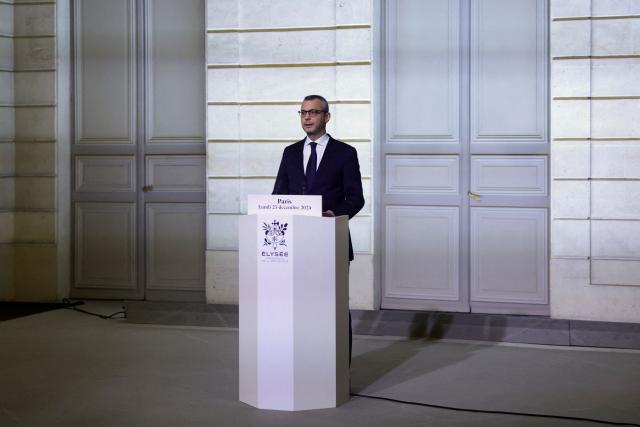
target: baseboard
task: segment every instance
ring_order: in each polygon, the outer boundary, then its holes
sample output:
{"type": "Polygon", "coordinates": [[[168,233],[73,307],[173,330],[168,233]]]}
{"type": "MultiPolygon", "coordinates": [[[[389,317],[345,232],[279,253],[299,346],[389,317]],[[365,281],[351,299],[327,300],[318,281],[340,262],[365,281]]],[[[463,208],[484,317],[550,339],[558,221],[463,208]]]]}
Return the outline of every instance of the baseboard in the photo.
{"type": "MultiPolygon", "coordinates": [[[[554,319],[544,316],[528,316],[493,314],[431,312],[393,310],[351,310],[353,333],[363,335],[392,336],[409,338],[479,340],[484,341],[567,346],[576,346],[629,349],[640,349],[640,324],[632,323],[601,322],[554,319]]],[[[128,301],[125,305],[128,323],[179,325],[238,328],[238,305],[170,302],[128,301]]]]}

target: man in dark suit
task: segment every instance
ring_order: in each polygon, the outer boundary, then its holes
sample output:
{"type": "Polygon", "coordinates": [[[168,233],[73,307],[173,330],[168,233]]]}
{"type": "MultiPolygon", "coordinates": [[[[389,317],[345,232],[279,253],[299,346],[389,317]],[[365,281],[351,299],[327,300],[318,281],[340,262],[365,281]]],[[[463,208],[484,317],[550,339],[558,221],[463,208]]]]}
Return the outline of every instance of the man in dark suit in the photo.
{"type": "MultiPolygon", "coordinates": [[[[299,112],[302,127],[307,137],[285,148],[272,194],[292,194],[321,195],[323,216],[336,216],[347,215],[350,219],[364,207],[364,201],[360,170],[356,149],[351,146],[335,139],[326,133],[326,125],[330,119],[329,105],[326,99],[318,95],[309,95],[304,98],[299,112]]],[[[349,262],[354,259],[351,238],[349,238],[349,262]]],[[[351,325],[350,327],[350,355],[351,359],[351,325]]]]}

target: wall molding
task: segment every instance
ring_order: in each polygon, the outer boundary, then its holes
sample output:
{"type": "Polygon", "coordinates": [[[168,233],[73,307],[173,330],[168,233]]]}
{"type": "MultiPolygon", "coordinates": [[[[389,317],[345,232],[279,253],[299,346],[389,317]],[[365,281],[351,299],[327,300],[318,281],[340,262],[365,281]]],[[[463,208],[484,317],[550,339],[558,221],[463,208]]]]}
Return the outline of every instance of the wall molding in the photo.
{"type": "Polygon", "coordinates": [[[5,143],[18,143],[22,144],[29,143],[56,143],[57,141],[58,140],[52,139],[35,140],[31,139],[26,140],[18,139],[0,139],[0,144],[5,143]]]}
{"type": "MultiPolygon", "coordinates": [[[[277,178],[276,175],[246,175],[242,176],[236,175],[211,175],[207,176],[207,180],[250,180],[265,179],[274,180],[277,178]]],[[[369,176],[361,176],[361,180],[370,180],[373,179],[369,176]]]]}
{"type": "MultiPolygon", "coordinates": [[[[240,210],[232,212],[228,212],[206,211],[206,217],[213,216],[235,216],[246,215],[247,212],[245,208],[244,210],[240,210]]],[[[358,213],[356,218],[372,218],[374,214],[368,213],[358,213]]],[[[354,248],[355,253],[365,254],[369,254],[372,252],[366,251],[359,251],[354,248]]],[[[226,250],[235,252],[238,250],[226,250]]],[[[210,250],[219,250],[217,249],[207,249],[210,250]]]]}
{"type": "Polygon", "coordinates": [[[565,97],[553,97],[552,99],[555,101],[569,101],[578,100],[582,101],[587,100],[635,100],[640,99],[640,95],[621,95],[619,96],[577,96],[573,97],[569,96],[565,97]]]}
{"type": "Polygon", "coordinates": [[[25,69],[7,68],[0,68],[0,72],[20,73],[23,72],[55,72],[57,68],[29,68],[25,69]]]}
{"type": "Polygon", "coordinates": [[[44,173],[40,174],[36,173],[16,173],[18,172],[11,174],[0,174],[0,179],[13,178],[55,178],[58,176],[55,174],[50,174],[44,173]]]}
{"type": "MultiPolygon", "coordinates": [[[[288,138],[285,137],[281,138],[272,138],[250,139],[251,138],[243,139],[207,139],[207,143],[290,143],[294,143],[299,141],[303,138],[288,138]]],[[[339,138],[340,141],[345,142],[350,142],[354,143],[359,142],[371,142],[371,138],[362,138],[355,137],[351,138],[339,138]]]]}
{"type": "Polygon", "coordinates": [[[640,19],[640,15],[604,15],[602,16],[582,16],[562,17],[552,18],[552,22],[573,21],[596,20],[610,20],[633,19],[640,19]]]}
{"type": "Polygon", "coordinates": [[[600,177],[556,177],[552,179],[555,181],[630,181],[634,182],[636,181],[640,181],[640,178],[622,178],[600,177]]]}
{"type": "Polygon", "coordinates": [[[57,104],[0,104],[0,108],[51,108],[55,108],[57,104]]]}
{"type": "Polygon", "coordinates": [[[242,33],[265,32],[283,32],[306,31],[318,31],[335,30],[358,29],[371,29],[371,24],[351,24],[349,25],[340,25],[318,26],[283,27],[263,27],[241,28],[210,28],[205,31],[209,34],[224,33],[242,33]]]}
{"type": "Polygon", "coordinates": [[[238,63],[222,64],[208,64],[206,69],[226,69],[249,68],[276,68],[299,67],[320,67],[343,66],[360,66],[365,65],[367,66],[371,65],[371,60],[354,60],[352,61],[339,61],[317,62],[282,63],[265,63],[243,64],[238,63]]]}
{"type": "Polygon", "coordinates": [[[554,221],[581,221],[585,220],[590,221],[608,221],[631,222],[640,222],[640,218],[615,218],[595,217],[587,216],[585,217],[556,217],[550,218],[554,221]]]}
{"type": "Polygon", "coordinates": [[[57,3],[54,1],[20,1],[18,2],[14,1],[13,4],[15,6],[37,5],[54,5],[57,3]]]}
{"type": "Polygon", "coordinates": [[[118,138],[111,138],[107,137],[101,138],[95,137],[97,138],[81,138],[77,137],[74,145],[97,144],[120,144],[135,145],[135,141],[128,137],[118,138]]]}
{"type": "Polygon", "coordinates": [[[590,55],[556,56],[552,57],[553,60],[572,60],[595,59],[636,59],[640,58],[640,54],[621,54],[617,55],[590,55]]]}
{"type": "Polygon", "coordinates": [[[146,139],[145,143],[150,144],[155,144],[178,143],[196,143],[200,144],[204,143],[204,138],[200,136],[187,136],[175,137],[157,136],[153,136],[146,139]]]}
{"type": "Polygon", "coordinates": [[[34,34],[30,35],[24,34],[16,34],[12,35],[6,34],[1,34],[0,37],[10,38],[15,39],[27,39],[48,38],[56,38],[55,34],[34,34]]]}
{"type": "Polygon", "coordinates": [[[555,142],[583,141],[585,142],[594,141],[602,142],[615,141],[640,141],[640,137],[574,137],[563,137],[561,138],[553,138],[554,143],[555,142]]]}
{"type": "Polygon", "coordinates": [[[595,256],[590,257],[591,260],[604,260],[625,261],[633,261],[635,262],[640,261],[640,257],[615,257],[611,256],[609,257],[605,257],[599,256],[601,257],[595,256]]]}
{"type": "Polygon", "coordinates": [[[1,212],[5,213],[9,212],[16,213],[56,213],[58,209],[52,208],[2,208],[0,211],[1,212]]]}
{"type": "MultiPolygon", "coordinates": [[[[258,101],[208,101],[207,105],[224,106],[238,106],[249,105],[253,106],[266,105],[300,105],[301,100],[262,100],[258,101]]],[[[328,103],[334,105],[343,104],[347,105],[366,104],[371,104],[371,100],[367,99],[343,99],[339,100],[328,100],[328,103]]]]}
{"type": "Polygon", "coordinates": [[[16,247],[31,247],[35,246],[40,247],[53,247],[53,248],[57,247],[57,243],[45,242],[0,242],[0,245],[4,245],[16,247]]]}

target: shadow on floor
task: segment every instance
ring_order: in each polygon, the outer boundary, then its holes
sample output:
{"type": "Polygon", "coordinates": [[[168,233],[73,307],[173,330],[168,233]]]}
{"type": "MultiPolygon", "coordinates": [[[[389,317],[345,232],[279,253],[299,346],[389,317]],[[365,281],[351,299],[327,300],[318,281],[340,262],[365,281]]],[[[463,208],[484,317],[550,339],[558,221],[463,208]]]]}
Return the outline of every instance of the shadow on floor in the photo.
{"type": "Polygon", "coordinates": [[[0,302],[0,321],[5,321],[13,319],[37,314],[49,311],[63,308],[67,308],[82,304],[83,303],[77,302],[45,303],[15,302],[0,302]]]}
{"type": "Polygon", "coordinates": [[[67,304],[59,303],[31,303],[9,302],[0,302],[0,321],[4,321],[40,313],[67,307],[67,304]]]}
{"type": "MultiPolygon", "coordinates": [[[[452,358],[450,354],[447,358],[430,360],[430,364],[417,367],[413,364],[404,364],[430,345],[447,336],[447,331],[452,322],[452,315],[440,314],[436,316],[429,316],[425,314],[418,314],[413,317],[406,335],[408,340],[396,341],[382,347],[376,348],[357,355],[353,358],[351,368],[351,392],[359,393],[366,389],[368,393],[374,393],[402,383],[441,368],[464,361],[471,353],[461,353],[452,358]]],[[[492,324],[492,340],[499,341],[503,338],[495,333],[504,330],[501,320],[493,319],[492,324]]]]}

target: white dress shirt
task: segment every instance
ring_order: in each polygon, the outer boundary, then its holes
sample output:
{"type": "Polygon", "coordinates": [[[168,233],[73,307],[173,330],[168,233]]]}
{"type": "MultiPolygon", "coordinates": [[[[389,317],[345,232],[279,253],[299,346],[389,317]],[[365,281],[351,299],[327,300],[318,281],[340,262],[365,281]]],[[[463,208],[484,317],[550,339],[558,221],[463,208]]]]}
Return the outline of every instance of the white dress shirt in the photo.
{"type": "Polygon", "coordinates": [[[323,136],[314,141],[310,140],[309,137],[306,138],[303,150],[303,170],[306,171],[306,167],[311,154],[311,149],[310,142],[317,142],[316,148],[317,160],[316,167],[316,171],[319,166],[321,162],[323,154],[327,145],[329,141],[329,135],[325,133],[323,136]]]}

